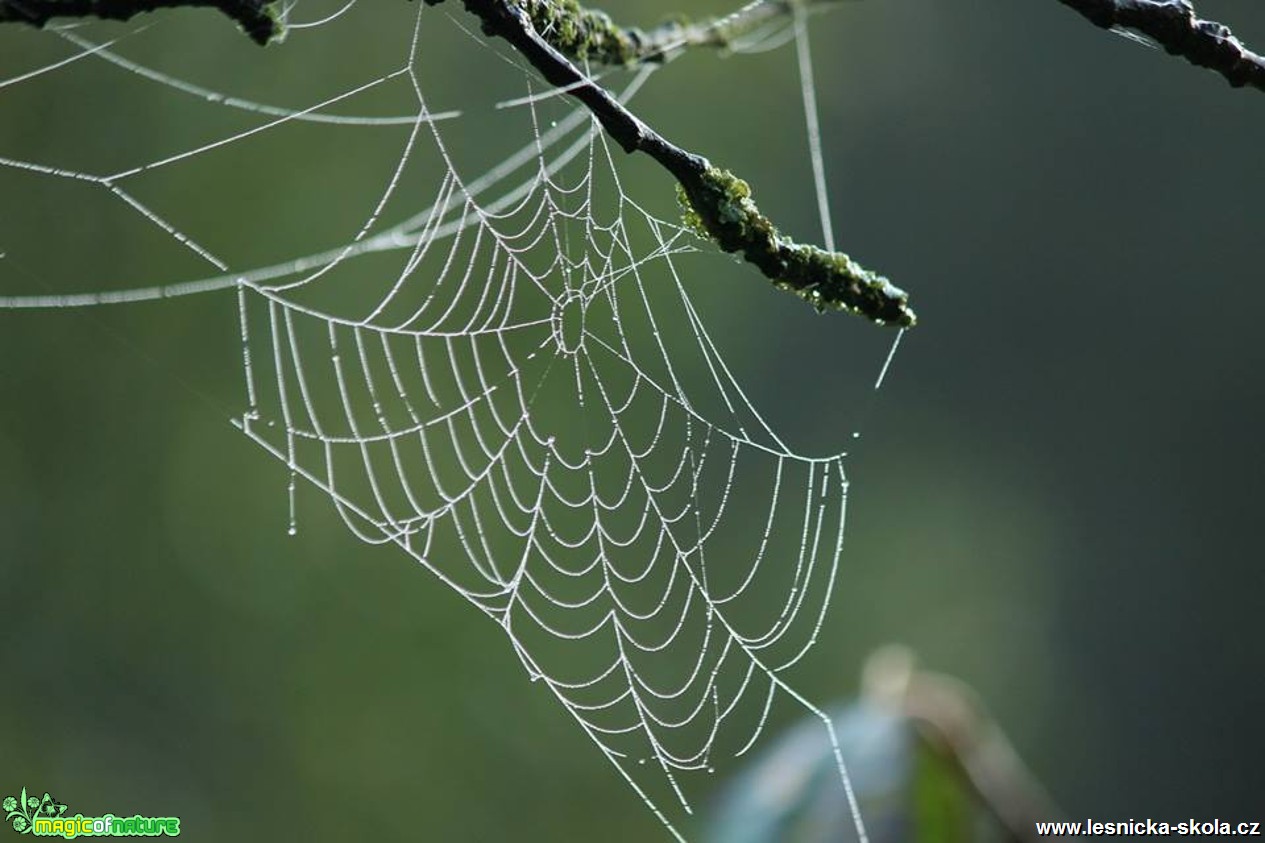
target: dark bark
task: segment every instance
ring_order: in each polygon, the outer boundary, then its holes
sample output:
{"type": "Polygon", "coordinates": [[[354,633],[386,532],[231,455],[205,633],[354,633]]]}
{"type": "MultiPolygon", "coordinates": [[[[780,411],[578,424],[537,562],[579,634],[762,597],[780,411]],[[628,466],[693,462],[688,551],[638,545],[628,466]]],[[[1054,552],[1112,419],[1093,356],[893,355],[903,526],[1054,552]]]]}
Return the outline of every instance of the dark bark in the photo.
{"type": "Polygon", "coordinates": [[[285,34],[281,11],[282,3],[269,0],[0,0],[0,23],[19,22],[42,27],[54,18],[95,18],[125,21],[140,13],[169,8],[215,8],[235,21],[251,39],[262,45],[278,40],[285,34]]]}
{"type": "Polygon", "coordinates": [[[1265,92],[1265,58],[1251,51],[1234,37],[1228,26],[1212,21],[1199,19],[1190,0],[1058,0],[1102,28],[1120,28],[1134,31],[1149,37],[1171,54],[1184,58],[1192,64],[1210,69],[1220,74],[1234,87],[1250,86],[1265,92]]]}

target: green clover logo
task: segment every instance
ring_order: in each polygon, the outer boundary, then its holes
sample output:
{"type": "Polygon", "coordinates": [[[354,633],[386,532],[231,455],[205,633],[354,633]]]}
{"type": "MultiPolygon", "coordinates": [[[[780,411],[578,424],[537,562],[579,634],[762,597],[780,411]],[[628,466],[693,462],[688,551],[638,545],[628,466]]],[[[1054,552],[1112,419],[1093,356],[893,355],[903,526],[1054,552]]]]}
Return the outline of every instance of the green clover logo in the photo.
{"type": "Polygon", "coordinates": [[[19,796],[6,796],[0,803],[0,807],[5,813],[5,822],[9,823],[18,833],[26,833],[31,831],[35,817],[42,816],[50,818],[63,816],[66,810],[66,805],[56,800],[50,793],[45,792],[41,798],[29,795],[25,786],[19,796]]]}

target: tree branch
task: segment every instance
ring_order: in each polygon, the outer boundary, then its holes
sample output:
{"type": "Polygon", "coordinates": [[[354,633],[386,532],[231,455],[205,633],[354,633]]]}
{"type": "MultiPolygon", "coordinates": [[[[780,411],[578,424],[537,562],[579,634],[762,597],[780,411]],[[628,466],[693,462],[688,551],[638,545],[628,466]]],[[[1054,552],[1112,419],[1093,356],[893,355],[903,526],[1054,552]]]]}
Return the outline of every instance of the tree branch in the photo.
{"type": "MultiPolygon", "coordinates": [[[[797,243],[783,236],[756,205],[747,182],[664,139],[574,66],[570,60],[620,64],[663,60],[671,50],[695,45],[727,46],[734,37],[778,16],[839,0],[775,0],[746,6],[728,17],[701,23],[672,22],[648,31],[618,26],[604,13],[583,8],[577,0],[463,0],[466,9],[480,18],[485,34],[506,39],[552,84],[583,102],[624,151],[647,153],[676,178],[687,224],[728,251],[739,253],[781,289],[795,293],[821,310],[842,310],[859,314],[885,325],[911,326],[917,321],[904,292],[843,254],[797,243]]],[[[1191,0],[1058,0],[1098,26],[1134,30],[1194,64],[1215,70],[1236,87],[1251,86],[1265,92],[1265,59],[1245,47],[1224,24],[1198,19],[1191,0]]],[[[237,22],[260,45],[279,39],[284,35],[284,14],[280,0],[0,0],[0,22],[24,22],[41,28],[53,17],[92,17],[126,20],[141,12],[180,7],[213,7],[237,22]]],[[[424,0],[430,6],[443,0],[424,0]]]]}
{"type": "MultiPolygon", "coordinates": [[[[795,293],[821,311],[838,310],[859,314],[881,324],[908,327],[917,321],[906,294],[883,277],[863,268],[846,255],[796,243],[784,237],[754,203],[747,183],[699,155],[681,149],[658,134],[572,64],[553,41],[570,50],[575,47],[565,28],[557,25],[546,33],[538,32],[524,3],[507,0],[463,0],[466,9],[480,18],[485,35],[503,37],[541,73],[549,83],[581,101],[625,152],[642,152],[655,160],[678,180],[688,223],[729,252],[738,252],[781,289],[795,293]]],[[[431,6],[443,0],[424,0],[431,6]]]]}
{"type": "Polygon", "coordinates": [[[274,0],[0,0],[0,23],[15,22],[26,23],[42,29],[50,19],[57,17],[83,18],[88,17],[125,21],[137,14],[164,8],[182,8],[205,7],[215,8],[238,23],[250,38],[261,45],[280,40],[284,37],[285,29],[281,2],[274,0]]]}
{"type": "MultiPolygon", "coordinates": [[[[643,152],[654,159],[677,179],[686,221],[698,233],[716,242],[724,251],[740,253],[780,289],[794,293],[821,311],[838,310],[859,314],[880,324],[908,327],[917,322],[906,293],[843,254],[795,242],[785,236],[757,209],[747,182],[664,139],[573,65],[569,58],[619,64],[661,60],[674,48],[693,45],[723,46],[739,34],[800,6],[823,5],[837,0],[781,0],[745,7],[729,17],[701,24],[669,23],[649,33],[616,25],[604,13],[583,9],[576,0],[464,0],[465,8],[480,18],[484,33],[506,39],[553,85],[581,101],[625,152],[643,152]]],[[[275,3],[220,0],[0,0],[0,21],[17,20],[41,26],[54,16],[90,16],[126,19],[136,13],[162,7],[211,6],[234,18],[260,43],[271,40],[282,25],[275,3]]],[[[443,0],[424,0],[430,6],[443,0]]]]}
{"type": "Polygon", "coordinates": [[[1157,42],[1170,54],[1180,56],[1195,65],[1211,69],[1220,74],[1234,87],[1250,86],[1265,92],[1265,58],[1251,51],[1233,35],[1229,27],[1213,21],[1198,19],[1191,0],[1058,0],[1104,29],[1121,28],[1132,30],[1147,36],[1157,42]]]}
{"type": "Polygon", "coordinates": [[[739,37],[775,20],[791,18],[797,8],[813,10],[840,3],[845,0],[765,0],[759,3],[749,3],[727,16],[692,22],[682,15],[648,30],[618,25],[603,11],[584,8],[575,0],[515,0],[525,9],[534,29],[569,59],[615,65],[627,65],[643,62],[662,62],[671,52],[690,47],[728,48],[739,37]]]}
{"type": "MultiPolygon", "coordinates": [[[[584,9],[574,0],[520,0],[535,28],[569,57],[614,64],[661,60],[670,50],[690,46],[728,46],[734,38],[770,20],[789,14],[795,6],[809,7],[828,5],[841,0],[775,0],[746,6],[726,18],[693,23],[673,21],[647,31],[617,26],[602,12],[584,9]]],[[[1249,86],[1265,91],[1265,58],[1248,49],[1224,24],[1198,18],[1191,0],[1058,0],[1100,27],[1130,29],[1152,38],[1170,53],[1184,57],[1193,64],[1217,71],[1235,87],[1249,86]]],[[[277,0],[0,0],[0,23],[21,22],[41,27],[55,17],[127,20],[139,13],[165,8],[214,7],[237,22],[250,37],[261,45],[282,39],[285,32],[281,2],[277,0]]]]}

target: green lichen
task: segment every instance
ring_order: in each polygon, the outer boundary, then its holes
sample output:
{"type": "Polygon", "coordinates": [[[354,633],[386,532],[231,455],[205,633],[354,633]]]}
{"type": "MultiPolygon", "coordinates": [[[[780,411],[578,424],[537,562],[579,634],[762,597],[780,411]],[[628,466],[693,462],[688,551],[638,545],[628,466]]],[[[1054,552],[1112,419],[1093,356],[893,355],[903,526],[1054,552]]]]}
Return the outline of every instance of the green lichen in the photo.
{"type": "Polygon", "coordinates": [[[755,266],[780,289],[796,294],[821,312],[840,310],[861,315],[881,324],[909,327],[916,323],[915,313],[908,307],[908,296],[884,277],[866,269],[845,254],[797,243],[781,235],[771,221],[759,211],[747,183],[727,170],[708,166],[697,183],[680,182],[677,189],[685,226],[713,241],[725,251],[738,253],[755,266]]]}
{"type": "MultiPolygon", "coordinates": [[[[576,0],[503,0],[504,4],[524,11],[536,32],[549,44],[570,59],[617,66],[663,62],[669,52],[690,47],[728,48],[735,38],[775,18],[789,16],[799,2],[808,6],[835,0],[769,0],[761,4],[749,4],[741,10],[721,18],[706,18],[695,21],[682,14],[673,14],[657,25],[646,30],[618,25],[603,11],[584,7],[576,0]]],[[[444,0],[422,0],[426,5],[437,5],[444,0]]],[[[471,0],[463,0],[472,11],[471,0]]],[[[488,22],[485,17],[484,24],[487,32],[488,22]]]]}
{"type": "Polygon", "coordinates": [[[604,11],[586,9],[575,0],[518,0],[537,33],[560,52],[572,59],[615,65],[628,65],[643,61],[663,61],[665,45],[671,43],[684,31],[684,25],[677,21],[666,23],[650,32],[618,26],[604,11]]]}
{"type": "Polygon", "coordinates": [[[258,43],[263,45],[280,43],[284,41],[288,31],[287,22],[287,13],[288,5],[278,2],[268,2],[260,5],[257,15],[252,17],[244,16],[239,19],[239,23],[247,34],[258,43]]]}
{"type": "Polygon", "coordinates": [[[682,221],[685,226],[701,238],[711,240],[711,235],[702,219],[690,201],[687,193],[681,184],[677,182],[675,186],[677,199],[682,212],[682,221]]]}

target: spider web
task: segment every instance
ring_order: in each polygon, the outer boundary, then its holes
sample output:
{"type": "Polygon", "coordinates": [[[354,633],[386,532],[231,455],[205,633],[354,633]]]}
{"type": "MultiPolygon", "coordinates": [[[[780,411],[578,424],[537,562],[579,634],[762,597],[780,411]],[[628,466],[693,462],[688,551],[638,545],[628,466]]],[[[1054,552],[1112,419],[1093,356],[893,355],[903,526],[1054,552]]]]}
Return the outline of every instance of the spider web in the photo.
{"type": "MultiPolygon", "coordinates": [[[[838,574],[848,486],[841,453],[815,458],[793,451],[752,404],[707,331],[682,261],[710,249],[661,208],[635,198],[643,181],[670,195],[667,176],[621,156],[588,113],[546,86],[508,50],[477,42],[460,17],[416,10],[402,64],[298,110],[219,92],[129,58],[123,48],[138,28],[105,40],[83,26],[26,35],[59,44],[65,56],[7,76],[0,89],[49,79],[82,62],[105,62],[132,79],[243,117],[241,128],[139,163],[93,169],[68,168],[41,158],[0,155],[0,168],[103,192],[191,255],[211,275],[163,285],[81,294],[0,298],[3,308],[100,305],[223,290],[237,294],[246,407],[234,423],[289,472],[290,532],[297,531],[295,496],[303,483],[321,491],[357,538],[404,551],[502,628],[532,681],[544,685],[676,839],[691,804],[687,779],[755,746],[779,702],[790,702],[817,715],[830,742],[859,840],[866,834],[831,721],[783,678],[817,640],[838,574]],[[350,236],[331,249],[245,269],[143,199],[146,178],[297,125],[320,129],[391,126],[403,132],[390,169],[350,236]],[[431,29],[498,67],[507,83],[490,108],[466,112],[430,103],[426,40],[431,29]],[[404,93],[404,114],[347,113],[344,109],[388,86],[404,93]],[[470,149],[489,130],[505,142],[491,153],[470,149]]],[[[795,41],[824,241],[833,244],[803,14],[751,34],[737,49],[757,52],[795,41]]],[[[353,3],[296,24],[295,37],[345,25],[356,7],[353,3]]],[[[657,71],[645,68],[601,78],[625,102],[657,71]]]]}

